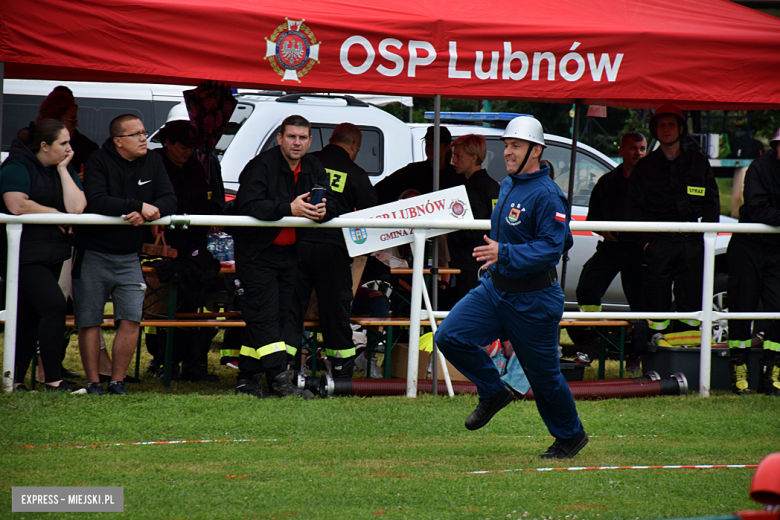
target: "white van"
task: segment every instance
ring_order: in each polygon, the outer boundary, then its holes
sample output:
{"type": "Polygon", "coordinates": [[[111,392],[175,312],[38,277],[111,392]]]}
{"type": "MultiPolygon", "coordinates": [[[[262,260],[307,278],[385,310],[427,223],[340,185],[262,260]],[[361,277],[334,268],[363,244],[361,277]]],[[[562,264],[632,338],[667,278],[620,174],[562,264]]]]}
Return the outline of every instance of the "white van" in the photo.
{"type": "Polygon", "coordinates": [[[7,155],[12,141],[20,129],[26,126],[37,117],[41,103],[56,86],[63,85],[71,89],[78,105],[79,131],[101,146],[109,135],[109,124],[112,119],[121,114],[130,113],[137,115],[150,132],[164,123],[171,108],[183,101],[183,91],[195,88],[191,86],[177,85],[107,83],[5,79],[3,83],[2,154],[3,160],[7,155]]]}

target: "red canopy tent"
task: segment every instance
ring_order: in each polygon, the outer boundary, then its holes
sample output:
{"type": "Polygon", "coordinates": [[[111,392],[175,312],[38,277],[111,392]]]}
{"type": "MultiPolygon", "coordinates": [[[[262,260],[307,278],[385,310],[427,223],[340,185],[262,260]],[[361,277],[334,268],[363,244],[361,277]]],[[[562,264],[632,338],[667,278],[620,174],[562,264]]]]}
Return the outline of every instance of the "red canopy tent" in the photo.
{"type": "Polygon", "coordinates": [[[34,3],[6,1],[0,16],[0,58],[7,78],[174,83],[197,83],[204,79],[220,80],[234,86],[291,90],[357,92],[492,99],[516,99],[653,108],[668,100],[688,109],[740,108],[745,109],[776,108],[780,103],[780,20],[724,0],[557,0],[554,4],[522,0],[517,2],[442,0],[369,5],[339,0],[304,0],[290,4],[252,0],[218,3],[211,0],[85,0],[64,4],[56,0],[39,0],[34,3]]]}

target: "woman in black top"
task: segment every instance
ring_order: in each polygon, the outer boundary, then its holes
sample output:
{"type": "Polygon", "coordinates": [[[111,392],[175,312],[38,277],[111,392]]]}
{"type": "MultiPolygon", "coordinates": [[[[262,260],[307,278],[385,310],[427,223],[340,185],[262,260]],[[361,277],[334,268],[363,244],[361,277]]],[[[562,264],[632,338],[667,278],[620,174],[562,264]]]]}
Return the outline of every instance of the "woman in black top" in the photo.
{"type": "MultiPolygon", "coordinates": [[[[66,301],[57,283],[63,261],[71,255],[71,230],[60,225],[36,225],[23,226],[20,254],[15,381],[21,384],[38,343],[46,378],[45,390],[74,390],[61,376],[61,352],[65,326],[66,301]]],[[[60,121],[46,119],[20,131],[17,138],[13,141],[8,159],[4,162],[0,171],[0,209],[3,213],[17,215],[40,213],[69,213],[80,214],[87,205],[77,173],[69,164],[73,157],[68,130],[60,121]]],[[[6,264],[7,252],[1,251],[0,262],[6,264]]]]}

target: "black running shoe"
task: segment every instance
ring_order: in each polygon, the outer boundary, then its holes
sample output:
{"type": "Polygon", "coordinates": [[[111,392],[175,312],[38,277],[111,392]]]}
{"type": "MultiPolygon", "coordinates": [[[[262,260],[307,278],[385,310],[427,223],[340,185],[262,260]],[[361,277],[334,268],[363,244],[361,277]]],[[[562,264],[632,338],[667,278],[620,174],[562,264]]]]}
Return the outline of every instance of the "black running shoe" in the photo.
{"type": "Polygon", "coordinates": [[[541,454],[541,458],[569,459],[573,458],[588,442],[589,439],[587,435],[583,430],[579,435],[572,439],[565,441],[558,439],[549,447],[547,451],[541,454]]]}
{"type": "Polygon", "coordinates": [[[497,394],[492,397],[483,399],[480,397],[478,406],[465,421],[465,427],[470,430],[476,430],[486,425],[497,412],[512,402],[514,395],[513,391],[509,387],[505,386],[497,394]]]}
{"type": "Polygon", "coordinates": [[[87,392],[73,383],[66,380],[61,380],[58,386],[54,386],[46,384],[43,385],[44,391],[49,392],[67,392],[73,394],[82,394],[87,392]]]}
{"type": "Polygon", "coordinates": [[[124,381],[113,381],[108,384],[107,391],[108,394],[121,395],[128,395],[130,394],[125,385],[124,381]]]}
{"type": "Polygon", "coordinates": [[[87,394],[92,395],[107,395],[101,383],[88,383],[87,390],[87,394]]]}

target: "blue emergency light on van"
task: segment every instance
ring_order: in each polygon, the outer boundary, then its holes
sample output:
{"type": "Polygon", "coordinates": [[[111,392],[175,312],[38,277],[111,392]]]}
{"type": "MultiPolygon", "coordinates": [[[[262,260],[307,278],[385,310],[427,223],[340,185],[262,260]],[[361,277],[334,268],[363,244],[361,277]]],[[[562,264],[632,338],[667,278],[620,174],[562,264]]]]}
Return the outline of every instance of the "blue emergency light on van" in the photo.
{"type": "MultiPolygon", "coordinates": [[[[523,116],[532,117],[527,114],[499,112],[440,112],[440,119],[443,121],[457,121],[480,122],[503,121],[507,122],[517,117],[523,116]]],[[[435,113],[432,111],[426,111],[423,118],[433,121],[435,113]]]]}

